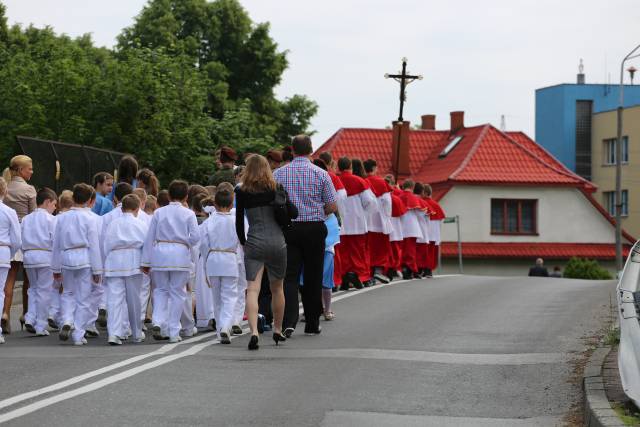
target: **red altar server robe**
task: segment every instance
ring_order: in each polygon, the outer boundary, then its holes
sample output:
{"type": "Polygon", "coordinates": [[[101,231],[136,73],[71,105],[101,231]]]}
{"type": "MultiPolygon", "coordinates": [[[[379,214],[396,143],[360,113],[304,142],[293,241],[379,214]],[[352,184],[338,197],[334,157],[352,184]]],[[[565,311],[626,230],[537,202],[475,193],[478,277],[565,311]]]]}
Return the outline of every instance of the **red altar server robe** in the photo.
{"type": "MultiPolygon", "coordinates": [[[[344,203],[347,197],[347,193],[343,183],[338,176],[338,175],[330,171],[328,173],[332,182],[337,195],[338,213],[341,219],[344,211],[344,203]]],[[[340,243],[338,243],[335,248],[334,255],[334,282],[338,287],[341,283],[343,274],[341,264],[339,249],[340,243]]]]}
{"type": "Polygon", "coordinates": [[[403,238],[401,217],[407,212],[406,206],[402,200],[398,195],[392,193],[391,197],[392,205],[392,212],[391,223],[392,227],[390,235],[389,235],[391,247],[391,254],[389,258],[388,269],[396,271],[400,270],[402,266],[402,256],[403,238]]]}
{"type": "Polygon", "coordinates": [[[391,223],[392,207],[391,193],[393,189],[389,185],[385,180],[378,176],[372,175],[366,178],[376,199],[377,207],[367,219],[368,233],[367,235],[371,267],[377,267],[386,268],[389,262],[389,258],[391,251],[391,246],[389,237],[392,227],[391,223]]]}
{"type": "Polygon", "coordinates": [[[347,197],[344,201],[344,210],[341,214],[342,223],[340,236],[341,242],[339,246],[341,269],[343,274],[350,272],[356,273],[361,281],[368,281],[371,277],[367,244],[367,218],[377,206],[376,199],[367,181],[346,171],[341,173],[340,178],[346,190],[347,197]]]}
{"type": "Polygon", "coordinates": [[[441,225],[446,216],[444,211],[439,203],[435,200],[431,198],[425,198],[425,200],[429,206],[430,213],[429,232],[429,248],[427,260],[427,268],[431,270],[435,270],[437,266],[438,262],[439,247],[441,243],[441,225]]]}
{"type": "Polygon", "coordinates": [[[419,223],[423,236],[418,238],[416,242],[416,261],[418,269],[420,270],[428,268],[429,235],[430,223],[430,205],[424,198],[418,198],[422,208],[422,212],[418,216],[419,223]]]}
{"type": "Polygon", "coordinates": [[[419,220],[419,215],[423,215],[422,206],[418,197],[410,191],[404,190],[400,196],[407,208],[407,212],[401,217],[403,238],[402,265],[408,268],[414,273],[418,271],[416,256],[416,243],[418,238],[422,238],[423,234],[419,220]]]}

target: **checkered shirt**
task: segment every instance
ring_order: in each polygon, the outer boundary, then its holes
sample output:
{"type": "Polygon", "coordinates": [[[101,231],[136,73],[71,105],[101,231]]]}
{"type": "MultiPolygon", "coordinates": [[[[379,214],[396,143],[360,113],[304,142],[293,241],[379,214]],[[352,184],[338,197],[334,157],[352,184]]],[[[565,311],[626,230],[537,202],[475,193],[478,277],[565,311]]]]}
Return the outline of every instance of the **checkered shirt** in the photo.
{"type": "Polygon", "coordinates": [[[299,211],[298,218],[292,221],[299,222],[325,221],[326,217],[324,210],[326,204],[336,202],[336,193],[328,173],[320,168],[312,164],[308,158],[302,157],[295,157],[291,163],[274,171],[274,179],[284,187],[288,194],[290,199],[299,211]]]}

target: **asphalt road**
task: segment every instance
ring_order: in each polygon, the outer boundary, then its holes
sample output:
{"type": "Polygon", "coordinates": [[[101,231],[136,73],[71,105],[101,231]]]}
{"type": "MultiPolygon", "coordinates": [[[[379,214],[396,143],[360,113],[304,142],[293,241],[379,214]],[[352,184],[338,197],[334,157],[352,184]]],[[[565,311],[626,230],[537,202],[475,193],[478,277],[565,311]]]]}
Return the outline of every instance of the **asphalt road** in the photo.
{"type": "Polygon", "coordinates": [[[573,404],[580,400],[580,387],[571,380],[575,360],[585,348],[585,338],[596,333],[610,317],[609,302],[616,283],[553,279],[454,276],[398,283],[335,295],[336,321],[324,322],[322,335],[308,338],[299,332],[277,349],[265,334],[258,352],[247,351],[248,336],[236,337],[229,346],[218,345],[212,334],[201,334],[178,345],[154,342],[108,347],[104,336],[90,341],[90,346],[76,347],[60,343],[55,335],[39,339],[18,331],[7,337],[7,344],[0,347],[0,423],[18,426],[256,426],[545,426],[562,425],[573,404]]]}

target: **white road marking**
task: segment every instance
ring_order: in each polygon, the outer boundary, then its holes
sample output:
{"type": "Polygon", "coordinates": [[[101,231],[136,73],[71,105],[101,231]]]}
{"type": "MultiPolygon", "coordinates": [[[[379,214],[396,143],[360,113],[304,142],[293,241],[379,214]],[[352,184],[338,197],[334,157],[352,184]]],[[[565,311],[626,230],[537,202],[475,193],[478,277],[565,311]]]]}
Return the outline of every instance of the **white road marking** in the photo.
{"type": "MultiPolygon", "coordinates": [[[[218,343],[217,339],[208,342],[195,345],[182,352],[161,358],[122,372],[79,388],[62,393],[25,406],[21,408],[0,415],[0,424],[5,422],[23,416],[59,402],[90,392],[138,374],[145,371],[181,358],[194,355],[209,346],[218,343]]],[[[166,353],[179,345],[190,344],[215,335],[211,334],[204,334],[176,344],[168,344],[152,352],[134,357],[58,383],[50,386],[22,394],[0,401],[0,409],[40,395],[61,389],[85,380],[137,362],[144,359],[166,353]]],[[[345,292],[332,298],[334,302],[372,291],[387,286],[414,282],[410,280],[400,280],[385,284],[381,284],[355,291],[345,292]]],[[[245,329],[242,335],[246,335],[249,331],[245,329]]]]}

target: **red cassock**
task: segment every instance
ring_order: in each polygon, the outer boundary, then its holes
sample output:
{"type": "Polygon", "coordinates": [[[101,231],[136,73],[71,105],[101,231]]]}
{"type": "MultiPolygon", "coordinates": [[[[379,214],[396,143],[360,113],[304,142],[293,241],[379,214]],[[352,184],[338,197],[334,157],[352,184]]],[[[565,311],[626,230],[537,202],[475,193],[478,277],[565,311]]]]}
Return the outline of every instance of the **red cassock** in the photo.
{"type": "MultiPolygon", "coordinates": [[[[416,242],[416,263],[419,270],[429,268],[429,243],[425,242],[416,242]]],[[[428,209],[430,212],[430,206],[424,198],[419,198],[419,202],[421,205],[422,209],[428,209]]]]}
{"type": "Polygon", "coordinates": [[[418,271],[416,255],[416,245],[417,237],[421,234],[417,220],[417,218],[412,218],[411,216],[416,214],[411,210],[417,210],[421,209],[419,198],[410,191],[402,191],[400,197],[407,207],[407,211],[404,216],[407,220],[403,222],[403,232],[405,235],[403,239],[402,258],[402,265],[405,266],[414,273],[418,271]]]}
{"type": "Polygon", "coordinates": [[[438,202],[431,198],[425,198],[426,203],[429,205],[430,215],[430,238],[427,262],[427,268],[433,271],[437,268],[440,243],[440,228],[442,221],[446,216],[444,211],[438,202]]]}
{"type": "Polygon", "coordinates": [[[390,236],[391,252],[387,268],[395,270],[400,270],[402,266],[402,251],[403,243],[402,226],[400,218],[403,215],[407,212],[406,206],[400,197],[396,195],[395,190],[391,197],[392,203],[392,230],[390,236]]]}
{"type": "Polygon", "coordinates": [[[344,205],[346,210],[342,215],[341,243],[338,248],[342,273],[352,272],[358,275],[360,281],[368,281],[371,277],[369,259],[368,243],[366,231],[366,219],[367,213],[377,203],[367,181],[349,172],[342,172],[340,178],[345,188],[347,195],[344,205]]]}
{"type": "Polygon", "coordinates": [[[392,207],[390,194],[393,190],[385,180],[378,176],[372,175],[366,178],[378,202],[378,211],[374,213],[369,217],[367,234],[370,263],[371,267],[387,268],[391,251],[391,245],[389,237],[391,230],[391,222],[390,218],[392,207]]]}
{"type": "MultiPolygon", "coordinates": [[[[334,248],[334,272],[333,276],[336,287],[339,287],[342,282],[342,277],[343,273],[341,268],[340,255],[340,242],[334,248]]],[[[342,199],[346,198],[346,191],[344,185],[338,176],[338,175],[330,171],[328,173],[335,189],[337,194],[338,202],[339,207],[342,199]]]]}

